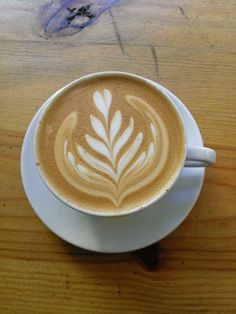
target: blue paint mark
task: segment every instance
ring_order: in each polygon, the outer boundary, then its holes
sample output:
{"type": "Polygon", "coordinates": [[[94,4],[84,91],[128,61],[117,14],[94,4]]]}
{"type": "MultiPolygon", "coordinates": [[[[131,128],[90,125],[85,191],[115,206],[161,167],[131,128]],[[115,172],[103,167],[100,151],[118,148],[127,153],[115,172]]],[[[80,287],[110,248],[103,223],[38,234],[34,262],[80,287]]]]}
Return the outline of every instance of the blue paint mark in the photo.
{"type": "Polygon", "coordinates": [[[94,23],[100,15],[118,2],[118,0],[55,0],[46,4],[40,8],[39,15],[39,20],[41,32],[43,32],[43,36],[47,38],[51,37],[66,36],[72,35],[80,31],[86,27],[94,23]]]}

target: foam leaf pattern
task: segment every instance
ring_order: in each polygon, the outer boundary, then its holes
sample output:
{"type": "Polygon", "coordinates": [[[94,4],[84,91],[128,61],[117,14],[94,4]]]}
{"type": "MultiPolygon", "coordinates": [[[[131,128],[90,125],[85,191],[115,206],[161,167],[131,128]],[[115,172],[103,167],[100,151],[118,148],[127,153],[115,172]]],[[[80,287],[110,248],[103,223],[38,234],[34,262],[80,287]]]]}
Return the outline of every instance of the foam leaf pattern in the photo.
{"type": "Polygon", "coordinates": [[[90,117],[90,122],[92,126],[92,127],[94,130],[96,135],[98,135],[103,141],[105,137],[106,139],[106,131],[102,123],[98,118],[91,114],[90,117]]]}
{"type": "Polygon", "coordinates": [[[110,145],[112,145],[117,134],[120,128],[122,123],[122,119],[121,112],[119,111],[117,111],[114,116],[112,120],[111,119],[110,132],[110,145]]]}
{"type": "Polygon", "coordinates": [[[114,145],[113,150],[113,156],[116,161],[116,159],[118,154],[122,147],[125,146],[125,145],[131,136],[133,131],[134,126],[134,122],[133,118],[130,118],[130,122],[129,125],[122,134],[117,140],[114,145]]]}
{"type": "Polygon", "coordinates": [[[102,95],[99,91],[94,92],[93,99],[96,106],[99,111],[101,112],[105,119],[106,123],[108,123],[108,116],[111,103],[112,98],[111,94],[109,90],[105,89],[102,95]]]}
{"type": "Polygon", "coordinates": [[[135,122],[134,117],[130,116],[128,126],[122,116],[122,110],[118,110],[112,115],[111,111],[112,101],[112,94],[107,88],[101,92],[96,90],[93,96],[94,106],[97,111],[96,115],[90,114],[91,134],[85,133],[83,144],[77,143],[76,145],[72,143],[72,133],[77,124],[76,112],[67,117],[58,132],[56,139],[56,145],[60,145],[63,147],[64,161],[59,160],[57,163],[59,169],[66,180],[79,190],[91,195],[98,197],[102,197],[112,202],[114,206],[119,207],[127,196],[137,191],[145,185],[151,182],[160,172],[166,159],[165,155],[161,160],[159,166],[156,166],[158,139],[166,138],[163,145],[168,145],[168,141],[165,128],[159,116],[155,113],[150,105],[140,98],[128,94],[126,98],[127,103],[144,116],[150,136],[150,141],[148,146],[143,145],[145,139],[143,131],[135,131],[135,122]],[[67,168],[66,172],[62,167],[67,168]]]}
{"type": "Polygon", "coordinates": [[[98,153],[104,156],[110,160],[111,160],[111,155],[109,150],[107,146],[101,141],[87,134],[85,136],[87,142],[92,149],[98,153]]]}

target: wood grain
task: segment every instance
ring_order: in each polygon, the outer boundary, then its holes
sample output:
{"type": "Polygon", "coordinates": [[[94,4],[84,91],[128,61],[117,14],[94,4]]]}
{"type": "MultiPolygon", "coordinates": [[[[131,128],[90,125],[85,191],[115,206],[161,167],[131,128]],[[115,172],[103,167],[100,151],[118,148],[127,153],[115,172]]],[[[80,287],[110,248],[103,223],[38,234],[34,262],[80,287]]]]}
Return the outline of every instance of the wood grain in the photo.
{"type": "Polygon", "coordinates": [[[0,72],[0,89],[1,93],[0,110],[0,314],[41,313],[132,313],[178,313],[204,313],[221,314],[236,313],[236,107],[236,86],[235,1],[198,1],[176,0],[120,1],[119,5],[103,15],[94,25],[71,37],[47,39],[38,36],[36,25],[37,7],[45,1],[14,0],[0,2],[0,72]],[[157,267],[152,273],[143,268],[137,253],[114,255],[95,254],[69,245],[50,232],[35,215],[25,196],[21,182],[19,165],[22,141],[28,125],[37,109],[52,93],[65,84],[82,75],[101,70],[117,70],[133,72],[158,81],[180,97],[193,114],[201,129],[205,144],[217,150],[217,162],[214,167],[207,169],[204,184],[199,198],[190,215],[179,228],[153,248],[153,253],[156,257],[157,267]]]}
{"type": "Polygon", "coordinates": [[[229,52],[235,52],[235,20],[234,16],[235,8],[235,0],[227,1],[227,7],[223,2],[217,1],[202,1],[174,0],[170,1],[154,0],[147,1],[140,1],[138,6],[133,3],[136,1],[123,2],[115,11],[114,15],[117,21],[123,21],[119,24],[119,28],[123,42],[133,44],[150,44],[158,46],[173,47],[179,48],[185,50],[195,50],[229,52]],[[137,17],[139,18],[137,23],[137,17]]]}

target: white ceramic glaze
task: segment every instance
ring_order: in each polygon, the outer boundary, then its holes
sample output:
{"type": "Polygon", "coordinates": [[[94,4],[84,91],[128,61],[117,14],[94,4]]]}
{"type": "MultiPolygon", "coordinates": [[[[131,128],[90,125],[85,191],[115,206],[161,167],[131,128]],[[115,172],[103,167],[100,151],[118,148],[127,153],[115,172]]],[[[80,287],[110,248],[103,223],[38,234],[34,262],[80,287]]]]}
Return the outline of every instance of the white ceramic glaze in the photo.
{"type": "MultiPolygon", "coordinates": [[[[106,198],[113,203],[113,206],[118,208],[126,196],[138,191],[156,179],[164,166],[167,158],[168,150],[168,134],[165,125],[160,117],[145,100],[129,95],[126,96],[127,103],[135,109],[141,111],[145,117],[143,121],[148,121],[149,125],[149,131],[152,137],[147,150],[137,154],[141,147],[144,137],[143,133],[135,129],[135,122],[133,116],[129,117],[129,123],[121,136],[117,140],[116,136],[123,123],[121,110],[116,111],[109,126],[108,120],[110,116],[110,110],[112,106],[112,95],[109,89],[104,89],[103,92],[96,91],[93,96],[94,105],[103,116],[103,121],[91,114],[90,121],[95,137],[91,134],[84,134],[87,144],[86,148],[77,143],[74,150],[71,141],[73,130],[80,125],[75,112],[71,112],[65,119],[60,127],[55,140],[55,147],[59,154],[55,153],[57,166],[65,180],[77,189],[89,195],[106,198]],[[136,132],[135,138],[121,157],[117,160],[118,153],[127,142],[133,131],[136,132]],[[159,139],[162,139],[163,153],[158,163],[156,160],[159,139]],[[104,162],[93,155],[94,151],[105,157],[108,162],[104,162]],[[145,179],[140,180],[141,176],[147,166],[149,171],[145,179]],[[128,177],[132,177],[135,179],[126,186],[125,186],[128,177]],[[83,160],[81,164],[75,160],[83,160]],[[78,180],[73,179],[77,176],[78,180]]],[[[215,160],[215,154],[214,150],[204,147],[192,147],[187,142],[185,132],[183,130],[185,138],[185,153],[182,161],[173,173],[171,177],[158,194],[144,204],[128,210],[96,211],[86,208],[82,208],[64,197],[49,183],[45,174],[38,169],[44,182],[53,193],[62,201],[67,205],[81,212],[97,216],[108,217],[115,217],[134,213],[147,207],[160,200],[170,189],[176,181],[184,165],[188,167],[204,167],[212,164],[215,160]]],[[[76,84],[90,79],[96,77],[102,77],[108,74],[125,76],[148,82],[162,92],[163,90],[158,85],[151,81],[130,73],[120,72],[100,72],[85,76],[74,81],[63,87],[56,95],[60,95],[76,84]]],[[[49,99],[41,113],[40,119],[43,119],[44,112],[54,103],[49,99]]],[[[179,108],[175,106],[170,97],[166,94],[180,119],[183,123],[179,108]]],[[[39,122],[35,133],[37,136],[37,129],[40,125],[39,122]]]]}
{"type": "MultiPolygon", "coordinates": [[[[205,168],[184,168],[181,173],[178,179],[172,188],[161,200],[142,211],[126,216],[113,218],[105,217],[97,217],[84,214],[72,209],[57,199],[47,188],[43,182],[36,168],[33,147],[35,128],[41,112],[42,108],[36,113],[27,131],[22,148],[21,165],[22,180],[26,194],[35,212],[46,226],[52,231],[66,241],[77,246],[94,251],[115,253],[135,250],[144,247],[162,239],[177,227],[187,216],[191,210],[197,199],[201,189],[204,176],[205,168]]],[[[185,129],[188,145],[194,147],[203,147],[201,135],[199,130],[195,121],[189,112],[179,99],[160,85],[155,83],[160,88],[170,97],[181,114],[185,129]]]]}

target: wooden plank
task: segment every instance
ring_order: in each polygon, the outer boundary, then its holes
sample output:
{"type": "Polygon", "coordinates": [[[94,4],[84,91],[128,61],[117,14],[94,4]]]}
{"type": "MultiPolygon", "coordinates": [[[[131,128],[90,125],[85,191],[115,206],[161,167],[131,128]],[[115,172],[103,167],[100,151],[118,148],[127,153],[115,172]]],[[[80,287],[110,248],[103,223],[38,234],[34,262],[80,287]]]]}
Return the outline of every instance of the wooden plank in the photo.
{"type": "Polygon", "coordinates": [[[8,285],[4,286],[1,280],[3,294],[1,302],[1,309],[6,313],[12,313],[16,308],[18,312],[40,313],[45,312],[50,313],[97,313],[197,313],[201,312],[214,313],[223,313],[222,309],[227,313],[233,313],[236,304],[235,295],[235,277],[228,269],[221,273],[217,271],[198,271],[194,273],[183,271],[173,271],[160,270],[154,273],[147,273],[139,268],[137,264],[131,261],[123,261],[109,262],[109,271],[108,264],[101,261],[91,262],[75,257],[65,263],[60,261],[53,263],[45,261],[35,261],[2,259],[1,277],[5,279],[6,274],[12,274],[8,280],[8,285]]]}
{"type": "Polygon", "coordinates": [[[111,17],[109,13],[103,14],[93,26],[85,29],[80,33],[73,36],[51,39],[45,39],[40,33],[38,26],[38,20],[39,7],[45,3],[49,3],[51,1],[41,0],[34,1],[20,0],[13,0],[11,1],[2,1],[0,4],[0,21],[1,25],[0,40],[5,41],[13,40],[20,41],[32,41],[49,42],[53,43],[62,42],[69,45],[78,44],[80,45],[84,43],[117,43],[117,39],[114,30],[111,17]]]}
{"type": "Polygon", "coordinates": [[[205,143],[209,145],[215,145],[216,149],[219,143],[230,148],[235,147],[236,143],[236,127],[234,121],[236,121],[235,98],[236,100],[236,55],[230,54],[206,52],[196,52],[184,51],[180,49],[164,48],[155,48],[155,52],[158,59],[159,75],[159,82],[174,92],[186,105],[192,113],[200,127],[205,143]]]}
{"type": "Polygon", "coordinates": [[[236,313],[236,170],[235,166],[236,154],[236,116],[235,101],[236,97],[235,40],[235,1],[203,1],[174,0],[120,1],[119,5],[101,16],[95,24],[76,35],[64,38],[44,39],[36,34],[35,25],[38,6],[46,1],[13,0],[0,2],[0,72],[0,183],[0,314],[17,313],[79,313],[100,314],[127,313],[194,314],[198,313],[227,314],[236,313]],[[157,270],[148,273],[140,264],[136,253],[113,255],[94,254],[68,244],[49,231],[35,215],[25,196],[21,182],[19,162],[22,142],[27,127],[37,109],[54,91],[75,78],[92,72],[105,70],[129,71],[156,80],[174,92],[192,112],[200,127],[205,144],[217,150],[217,162],[215,166],[206,170],[206,176],[200,196],[191,213],[181,226],[154,248],[154,254],[157,259],[157,270]]]}
{"type": "Polygon", "coordinates": [[[236,28],[235,15],[236,9],[234,0],[228,0],[226,5],[221,0],[207,1],[202,0],[191,2],[187,0],[174,0],[170,1],[158,0],[152,0],[135,2],[131,1],[122,1],[111,10],[113,18],[108,11],[99,18],[94,25],[85,29],[76,35],[62,38],[56,38],[46,39],[40,36],[37,30],[37,18],[39,5],[48,2],[43,0],[35,2],[30,2],[26,0],[14,0],[0,3],[0,19],[1,25],[0,40],[43,41],[54,43],[61,42],[71,45],[77,44],[81,45],[89,43],[103,43],[118,44],[118,35],[122,43],[128,45],[152,45],[160,47],[172,47],[189,50],[196,50],[228,52],[235,52],[236,47],[235,40],[235,26],[236,28]]]}
{"type": "Polygon", "coordinates": [[[115,19],[117,23],[121,38],[123,43],[136,44],[149,44],[160,47],[174,47],[180,49],[186,50],[231,52],[235,52],[236,47],[235,38],[235,15],[236,9],[234,0],[227,1],[227,6],[221,0],[207,1],[202,0],[198,1],[178,0],[165,1],[163,0],[149,0],[147,1],[139,1],[139,3],[127,2],[122,2],[122,5],[112,10],[115,19]]]}

